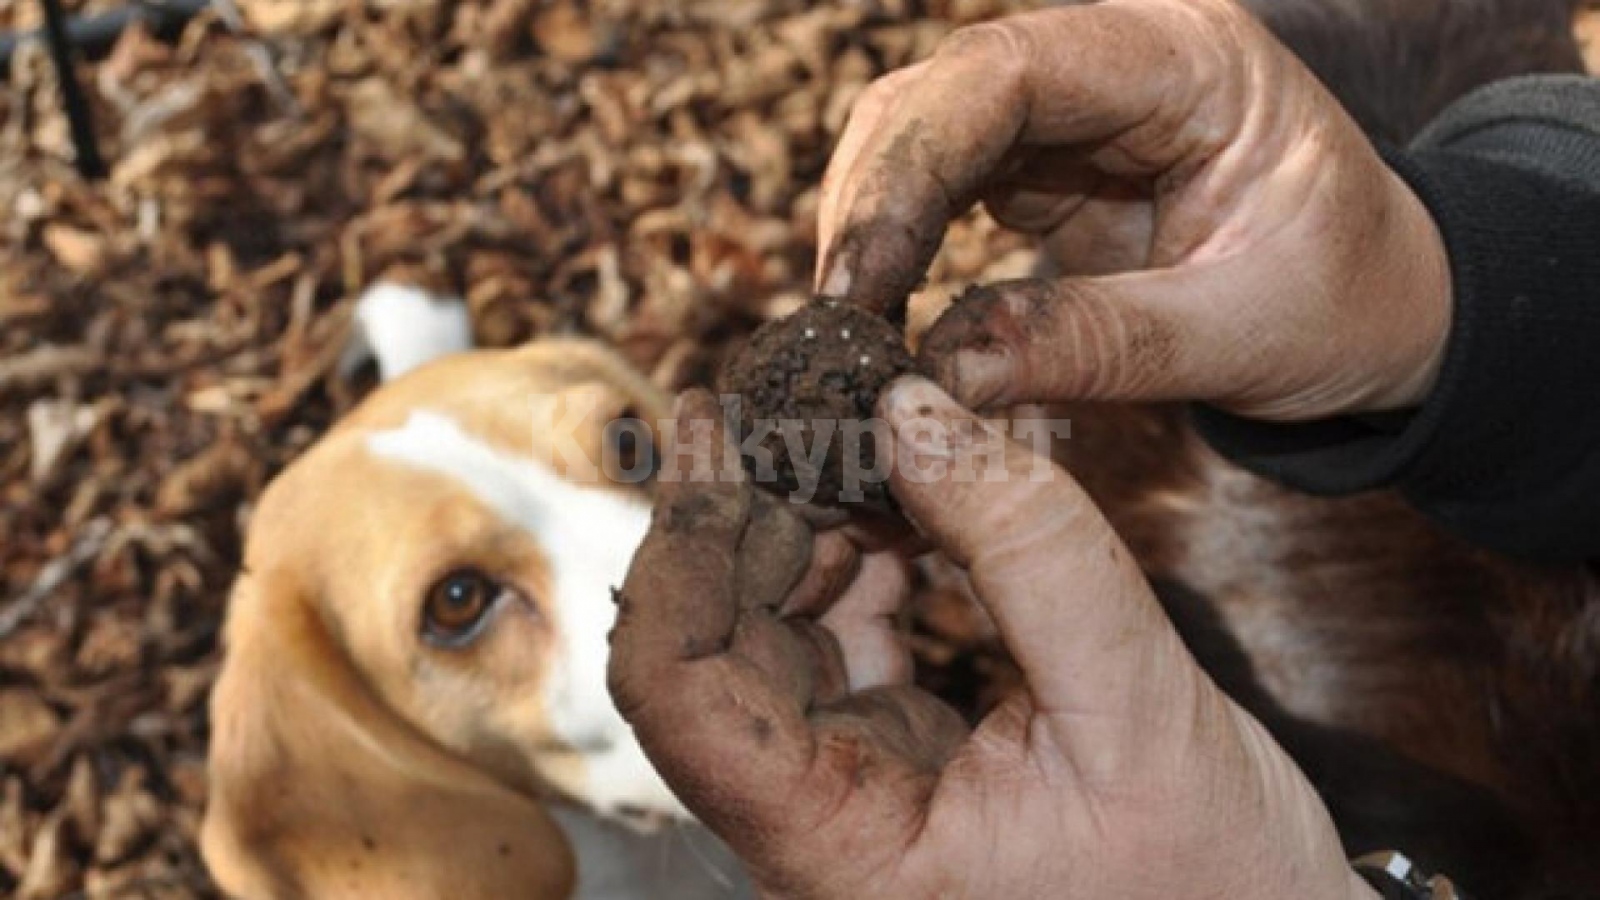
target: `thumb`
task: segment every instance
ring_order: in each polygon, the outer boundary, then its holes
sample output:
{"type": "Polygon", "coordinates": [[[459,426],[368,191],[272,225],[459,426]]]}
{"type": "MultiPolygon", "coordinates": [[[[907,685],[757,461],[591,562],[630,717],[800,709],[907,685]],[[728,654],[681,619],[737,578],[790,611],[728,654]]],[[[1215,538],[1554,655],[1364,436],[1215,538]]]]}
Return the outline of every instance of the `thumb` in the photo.
{"type": "Polygon", "coordinates": [[[1243,296],[1245,286],[1221,270],[1189,266],[1093,278],[1027,279],[974,287],[958,298],[925,335],[920,352],[923,363],[965,405],[976,408],[1024,402],[1049,402],[1080,399],[1161,400],[1189,399],[1226,400],[1252,381],[1244,367],[1263,354],[1237,352],[1249,330],[1240,313],[1259,307],[1243,296]],[[1231,313],[1217,316],[1212,298],[1228,298],[1231,313]]]}
{"type": "Polygon", "coordinates": [[[879,413],[890,425],[895,454],[890,486],[906,513],[933,542],[969,571],[977,595],[993,616],[1005,644],[1025,674],[1036,713],[1075,762],[1098,775],[1132,771],[1146,747],[1173,747],[1170,729],[1192,725],[1199,698],[1209,685],[1175,632],[1130,553],[1080,487],[1065,472],[999,432],[999,426],[976,419],[929,381],[909,376],[895,383],[880,401],[879,413]]]}

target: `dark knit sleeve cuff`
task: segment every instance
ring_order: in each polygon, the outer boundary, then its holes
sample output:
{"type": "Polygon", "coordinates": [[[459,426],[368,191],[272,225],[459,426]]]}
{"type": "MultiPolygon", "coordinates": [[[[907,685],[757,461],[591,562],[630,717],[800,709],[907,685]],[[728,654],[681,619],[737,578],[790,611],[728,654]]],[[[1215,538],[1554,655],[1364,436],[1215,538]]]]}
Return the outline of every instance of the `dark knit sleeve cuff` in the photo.
{"type": "MultiPolygon", "coordinates": [[[[1218,450],[1248,468],[1313,494],[1335,495],[1394,485],[1428,515],[1478,543],[1522,556],[1581,558],[1600,552],[1600,141],[1580,113],[1573,122],[1558,119],[1549,91],[1524,84],[1491,95],[1434,128],[1447,145],[1384,153],[1387,161],[1420,197],[1440,226],[1451,263],[1454,303],[1452,326],[1436,389],[1419,409],[1398,421],[1350,417],[1300,424],[1274,424],[1242,419],[1208,407],[1195,408],[1196,426],[1218,450]],[[1513,95],[1531,88],[1540,99],[1536,116],[1513,95]]],[[[1600,92],[1593,81],[1577,79],[1576,101],[1600,112],[1600,92]]]]}

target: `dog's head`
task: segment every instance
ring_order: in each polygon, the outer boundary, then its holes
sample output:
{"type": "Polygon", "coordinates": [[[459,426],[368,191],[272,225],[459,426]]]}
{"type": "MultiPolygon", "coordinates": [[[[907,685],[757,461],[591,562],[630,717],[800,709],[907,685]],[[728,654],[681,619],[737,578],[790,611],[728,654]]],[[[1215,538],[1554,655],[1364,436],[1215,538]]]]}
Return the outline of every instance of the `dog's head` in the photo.
{"type": "Polygon", "coordinates": [[[387,384],[274,482],[253,514],[241,577],[230,602],[224,666],[212,698],[211,797],[202,838],[207,859],[225,888],[246,896],[566,896],[574,876],[571,854],[539,800],[559,794],[604,814],[681,815],[681,808],[651,768],[605,691],[606,638],[615,612],[611,597],[648,525],[649,499],[623,473],[640,470],[638,434],[607,423],[631,415],[652,423],[668,414],[668,398],[607,351],[589,342],[551,340],[513,350],[452,355],[387,384]]]}

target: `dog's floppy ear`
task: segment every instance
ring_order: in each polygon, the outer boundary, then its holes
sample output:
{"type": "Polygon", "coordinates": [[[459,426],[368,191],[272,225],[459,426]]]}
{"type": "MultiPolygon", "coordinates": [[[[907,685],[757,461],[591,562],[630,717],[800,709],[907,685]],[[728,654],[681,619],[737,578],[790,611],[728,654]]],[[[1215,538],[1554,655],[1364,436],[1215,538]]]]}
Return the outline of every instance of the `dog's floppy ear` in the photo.
{"type": "Polygon", "coordinates": [[[575,864],[564,834],[537,802],[504,786],[430,742],[377,700],[296,580],[283,569],[243,576],[235,589],[228,620],[226,660],[211,699],[210,796],[201,838],[204,857],[223,890],[247,900],[263,898],[567,898],[575,881],[575,864]]]}

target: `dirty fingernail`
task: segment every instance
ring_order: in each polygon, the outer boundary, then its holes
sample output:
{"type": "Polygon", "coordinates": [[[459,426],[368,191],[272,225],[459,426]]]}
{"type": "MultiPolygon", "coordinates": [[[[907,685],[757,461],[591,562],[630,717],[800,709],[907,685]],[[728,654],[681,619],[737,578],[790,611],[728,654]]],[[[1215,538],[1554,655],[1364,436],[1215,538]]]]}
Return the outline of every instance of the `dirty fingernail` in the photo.
{"type": "Polygon", "coordinates": [[[821,296],[832,297],[848,297],[852,282],[852,276],[848,266],[844,264],[843,260],[836,257],[831,263],[820,290],[821,296]]]}
{"type": "Polygon", "coordinates": [[[880,402],[882,415],[893,426],[909,419],[932,416],[944,411],[952,404],[951,398],[935,383],[919,375],[908,374],[895,379],[884,393],[880,402]]]}

